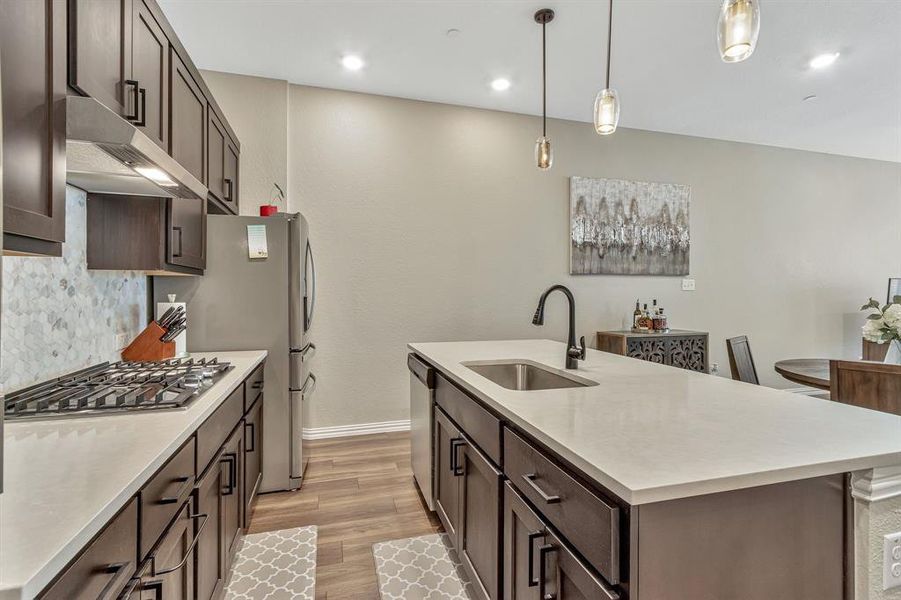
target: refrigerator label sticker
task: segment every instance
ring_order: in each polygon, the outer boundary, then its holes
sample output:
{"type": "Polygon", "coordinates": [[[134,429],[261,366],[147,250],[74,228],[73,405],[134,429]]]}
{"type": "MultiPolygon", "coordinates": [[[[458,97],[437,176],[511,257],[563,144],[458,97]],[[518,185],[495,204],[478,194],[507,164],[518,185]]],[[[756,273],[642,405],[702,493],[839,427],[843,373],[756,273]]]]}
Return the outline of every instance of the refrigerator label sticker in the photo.
{"type": "Polygon", "coordinates": [[[268,250],[266,230],[266,225],[261,224],[259,225],[247,225],[248,257],[252,259],[268,258],[268,250]]]}

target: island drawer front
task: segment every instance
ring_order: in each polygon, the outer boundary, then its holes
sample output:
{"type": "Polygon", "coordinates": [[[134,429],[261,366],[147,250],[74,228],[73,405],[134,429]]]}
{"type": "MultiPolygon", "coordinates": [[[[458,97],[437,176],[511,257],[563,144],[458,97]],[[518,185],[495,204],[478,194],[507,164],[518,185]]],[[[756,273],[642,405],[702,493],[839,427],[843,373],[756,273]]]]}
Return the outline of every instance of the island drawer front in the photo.
{"type": "Polygon", "coordinates": [[[501,421],[494,416],[454,385],[438,372],[435,383],[435,396],[436,402],[481,450],[486,455],[497,465],[501,465],[501,421]]]}
{"type": "Polygon", "coordinates": [[[549,459],[537,448],[510,429],[504,428],[504,472],[511,482],[598,571],[611,584],[616,585],[620,582],[619,545],[619,508],[606,501],[582,485],[549,459]]]}
{"type": "Polygon", "coordinates": [[[244,404],[244,386],[240,385],[199,428],[197,434],[196,473],[203,473],[210,462],[219,450],[243,416],[244,404]]]}
{"type": "Polygon", "coordinates": [[[245,383],[246,388],[245,392],[244,413],[248,412],[256,400],[263,391],[264,381],[264,369],[265,363],[261,363],[247,379],[245,383]]]}
{"type": "Polygon", "coordinates": [[[139,556],[143,559],[151,550],[167,526],[175,516],[192,491],[195,481],[195,441],[193,436],[182,447],[151,479],[140,491],[140,521],[141,527],[139,556]]]}
{"type": "Polygon", "coordinates": [[[133,497],[126,506],[101,532],[50,587],[45,590],[39,597],[45,600],[94,600],[100,597],[116,598],[137,569],[138,523],[138,499],[133,497]]]}

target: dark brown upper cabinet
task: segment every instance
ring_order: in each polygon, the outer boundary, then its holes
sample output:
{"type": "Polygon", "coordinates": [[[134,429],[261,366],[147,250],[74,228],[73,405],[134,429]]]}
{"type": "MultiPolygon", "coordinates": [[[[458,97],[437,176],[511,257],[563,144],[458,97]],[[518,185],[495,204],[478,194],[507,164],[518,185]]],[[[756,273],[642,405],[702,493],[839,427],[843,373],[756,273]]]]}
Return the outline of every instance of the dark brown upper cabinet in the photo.
{"type": "Polygon", "coordinates": [[[159,275],[184,274],[202,275],[205,264],[207,202],[203,199],[175,199],[97,194],[87,194],[87,268],[98,270],[139,270],[159,275]]]}
{"type": "Polygon", "coordinates": [[[138,118],[132,122],[161,147],[168,151],[168,126],[169,44],[168,39],[144,0],[134,0],[132,26],[132,64],[131,87],[138,89],[138,101],[134,115],[138,118]]]}
{"type": "Polygon", "coordinates": [[[3,192],[3,248],[5,253],[60,256],[65,235],[65,167],[66,25],[66,0],[0,0],[0,56],[2,60],[2,105],[3,125],[2,138],[4,163],[3,192]]]}
{"type": "Polygon", "coordinates": [[[138,104],[136,89],[126,89],[131,67],[132,0],[68,0],[69,21],[68,44],[68,85],[79,94],[93,97],[118,114],[128,116],[138,104]]]}
{"type": "Polygon", "coordinates": [[[238,153],[237,146],[232,141],[222,120],[212,106],[208,106],[207,137],[207,183],[212,210],[217,213],[224,214],[238,214],[237,194],[238,190],[238,153]]]}
{"type": "Polygon", "coordinates": [[[169,132],[170,138],[170,155],[175,159],[200,181],[206,181],[204,176],[205,160],[205,133],[207,100],[191,73],[173,47],[170,52],[170,87],[171,91],[169,132]]]}

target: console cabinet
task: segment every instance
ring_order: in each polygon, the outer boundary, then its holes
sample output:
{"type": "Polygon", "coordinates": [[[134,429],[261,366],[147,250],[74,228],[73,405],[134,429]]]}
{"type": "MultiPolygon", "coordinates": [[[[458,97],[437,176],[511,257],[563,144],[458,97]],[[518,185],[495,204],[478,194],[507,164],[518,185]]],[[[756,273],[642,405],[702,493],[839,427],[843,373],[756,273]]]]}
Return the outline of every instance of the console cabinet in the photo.
{"type": "Polygon", "coordinates": [[[248,465],[259,476],[261,466],[254,455],[245,450],[248,429],[262,432],[263,367],[262,363],[200,426],[183,445],[41,594],[42,599],[91,600],[98,598],[138,600],[153,598],[210,600],[219,598],[252,509],[257,487],[246,488],[248,465]]]}

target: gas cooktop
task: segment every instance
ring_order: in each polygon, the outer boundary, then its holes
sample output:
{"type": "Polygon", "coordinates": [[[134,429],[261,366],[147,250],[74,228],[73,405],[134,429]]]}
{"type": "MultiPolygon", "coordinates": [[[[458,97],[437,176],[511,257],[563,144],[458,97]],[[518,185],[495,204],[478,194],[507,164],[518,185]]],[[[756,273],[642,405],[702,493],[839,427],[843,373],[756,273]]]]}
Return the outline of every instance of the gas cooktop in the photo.
{"type": "Polygon", "coordinates": [[[39,384],[10,393],[4,399],[5,417],[10,420],[33,418],[54,418],[74,416],[93,416],[134,411],[159,410],[184,408],[231,368],[230,364],[214,358],[197,360],[188,358],[160,361],[103,363],[39,384]]]}

